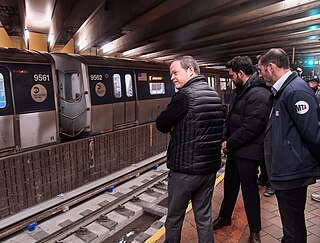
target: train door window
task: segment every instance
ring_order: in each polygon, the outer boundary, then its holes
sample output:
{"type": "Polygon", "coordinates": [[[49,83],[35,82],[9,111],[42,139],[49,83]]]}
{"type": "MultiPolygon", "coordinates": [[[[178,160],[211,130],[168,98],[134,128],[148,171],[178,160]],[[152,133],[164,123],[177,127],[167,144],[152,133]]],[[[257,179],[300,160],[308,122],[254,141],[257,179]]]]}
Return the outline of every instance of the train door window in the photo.
{"type": "Polygon", "coordinates": [[[113,77],[114,94],[114,97],[117,98],[121,98],[122,96],[121,83],[121,79],[120,74],[114,74],[113,77]]]}
{"type": "Polygon", "coordinates": [[[6,95],[4,81],[5,81],[4,78],[3,74],[1,72],[0,74],[0,109],[2,109],[6,107],[6,95]]]}
{"type": "Polygon", "coordinates": [[[126,92],[127,97],[132,97],[133,95],[133,91],[132,76],[130,74],[126,74],[125,76],[125,80],[126,92]]]}
{"type": "Polygon", "coordinates": [[[65,86],[64,93],[65,97],[64,98],[68,100],[77,100],[81,98],[81,93],[80,78],[80,74],[78,73],[66,73],[64,74],[65,86]]]}
{"type": "Polygon", "coordinates": [[[227,90],[227,84],[228,80],[226,78],[222,77],[220,79],[220,86],[221,90],[227,90]]]}
{"type": "Polygon", "coordinates": [[[150,94],[152,95],[165,94],[165,84],[162,82],[150,82],[149,85],[150,94]]]}

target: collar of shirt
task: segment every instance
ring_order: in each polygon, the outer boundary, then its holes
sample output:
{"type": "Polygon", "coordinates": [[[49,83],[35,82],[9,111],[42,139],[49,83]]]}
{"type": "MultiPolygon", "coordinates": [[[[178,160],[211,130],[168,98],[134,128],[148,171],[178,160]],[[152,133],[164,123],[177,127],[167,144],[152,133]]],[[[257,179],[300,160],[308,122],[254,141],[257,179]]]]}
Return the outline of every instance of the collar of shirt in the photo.
{"type": "Polygon", "coordinates": [[[287,73],[286,73],[277,81],[275,83],[272,87],[271,89],[274,94],[275,95],[280,89],[286,80],[292,73],[293,72],[289,70],[287,73]]]}

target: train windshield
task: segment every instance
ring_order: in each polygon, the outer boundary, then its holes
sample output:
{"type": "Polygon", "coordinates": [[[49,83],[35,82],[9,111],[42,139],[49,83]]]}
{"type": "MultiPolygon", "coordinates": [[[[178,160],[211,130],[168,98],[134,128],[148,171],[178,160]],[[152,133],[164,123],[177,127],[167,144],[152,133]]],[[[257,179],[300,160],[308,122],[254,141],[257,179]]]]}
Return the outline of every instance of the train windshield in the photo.
{"type": "Polygon", "coordinates": [[[161,94],[165,94],[165,86],[164,82],[150,82],[149,85],[150,94],[153,95],[161,94]]]}
{"type": "Polygon", "coordinates": [[[5,91],[4,78],[3,74],[0,73],[0,107],[1,109],[6,107],[6,95],[5,91]]]}
{"type": "Polygon", "coordinates": [[[65,86],[64,93],[65,97],[64,98],[68,100],[76,100],[81,98],[81,93],[80,78],[80,74],[76,73],[66,73],[64,74],[65,86]]]}

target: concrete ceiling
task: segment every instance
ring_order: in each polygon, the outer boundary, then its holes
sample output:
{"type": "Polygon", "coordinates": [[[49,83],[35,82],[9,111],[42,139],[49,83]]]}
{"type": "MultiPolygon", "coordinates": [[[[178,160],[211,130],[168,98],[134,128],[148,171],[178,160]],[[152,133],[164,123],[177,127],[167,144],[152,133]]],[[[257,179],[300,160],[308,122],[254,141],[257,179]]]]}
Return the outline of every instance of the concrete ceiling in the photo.
{"type": "Polygon", "coordinates": [[[248,55],[253,58],[272,47],[280,47],[286,50],[296,61],[304,57],[312,57],[320,59],[320,0],[167,0],[46,0],[0,0],[0,20],[9,35],[23,35],[24,29],[48,34],[51,38],[50,47],[66,44],[70,39],[74,37],[76,53],[89,49],[96,49],[99,55],[104,55],[162,61],[167,61],[176,55],[188,54],[194,56],[203,64],[220,65],[237,55],[248,55]]]}

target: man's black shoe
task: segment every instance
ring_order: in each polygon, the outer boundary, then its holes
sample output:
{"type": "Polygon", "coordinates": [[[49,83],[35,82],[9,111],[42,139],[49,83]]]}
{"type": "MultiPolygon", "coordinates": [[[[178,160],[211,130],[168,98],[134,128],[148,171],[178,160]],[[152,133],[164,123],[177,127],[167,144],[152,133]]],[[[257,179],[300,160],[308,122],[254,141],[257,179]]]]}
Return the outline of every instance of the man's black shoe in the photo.
{"type": "Polygon", "coordinates": [[[258,178],[256,182],[258,186],[268,186],[268,183],[266,181],[262,181],[259,179],[258,178]]]}
{"type": "Polygon", "coordinates": [[[267,187],[264,193],[264,196],[269,197],[274,195],[275,194],[275,190],[271,187],[267,187]]]}
{"type": "Polygon", "coordinates": [[[252,232],[250,233],[249,242],[252,243],[261,243],[260,237],[260,233],[258,232],[252,232]]]}
{"type": "Polygon", "coordinates": [[[231,219],[224,218],[220,217],[216,218],[213,222],[213,229],[216,230],[221,228],[225,226],[230,226],[231,224],[231,219]]]}

